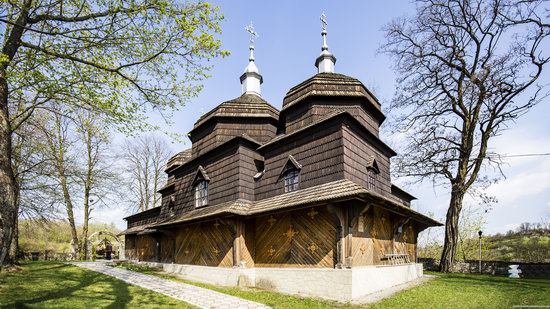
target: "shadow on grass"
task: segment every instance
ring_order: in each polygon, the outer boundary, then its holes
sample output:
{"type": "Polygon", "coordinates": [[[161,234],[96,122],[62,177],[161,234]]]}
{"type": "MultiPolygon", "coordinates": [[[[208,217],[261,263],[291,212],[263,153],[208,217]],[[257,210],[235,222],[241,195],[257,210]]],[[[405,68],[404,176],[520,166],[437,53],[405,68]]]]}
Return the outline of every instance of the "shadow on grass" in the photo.
{"type": "Polygon", "coordinates": [[[447,274],[439,277],[439,280],[445,281],[454,284],[477,285],[481,285],[485,286],[490,285],[494,287],[507,288],[511,288],[515,289],[519,287],[526,289],[534,288],[539,289],[541,288],[546,289],[550,289],[550,280],[526,278],[515,279],[504,277],[500,277],[485,275],[457,274],[447,274]]]}
{"type": "Polygon", "coordinates": [[[123,308],[132,300],[127,283],[94,272],[82,270],[70,265],[55,263],[37,263],[33,264],[28,264],[26,269],[20,273],[4,275],[2,279],[3,283],[10,283],[11,287],[4,291],[4,298],[8,297],[10,302],[1,304],[0,308],[24,308],[40,306],[49,301],[56,300],[56,306],[62,307],[69,306],[79,306],[87,297],[92,304],[96,301],[105,301],[105,297],[110,297],[114,296],[114,300],[104,308],[123,308]],[[72,295],[77,291],[79,295],[72,295]],[[54,287],[48,290],[49,285],[54,287]]]}

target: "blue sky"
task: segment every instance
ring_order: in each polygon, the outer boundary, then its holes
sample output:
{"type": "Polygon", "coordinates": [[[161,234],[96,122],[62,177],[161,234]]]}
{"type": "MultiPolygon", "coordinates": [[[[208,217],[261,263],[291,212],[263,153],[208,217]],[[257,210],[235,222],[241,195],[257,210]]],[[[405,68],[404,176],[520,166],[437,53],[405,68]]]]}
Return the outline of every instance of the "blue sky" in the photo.
{"type": "MultiPolygon", "coordinates": [[[[204,90],[199,96],[174,114],[173,122],[170,126],[163,125],[159,118],[152,115],[153,122],[172,132],[185,133],[191,130],[194,122],[201,115],[222,102],[239,96],[242,92],[239,78],[247,64],[248,52],[248,35],[244,28],[252,20],[259,35],[255,45],[256,63],[263,77],[262,97],[279,109],[285,94],[293,86],[317,73],[314,63],[320,52],[321,42],[319,15],[325,10],[328,22],[328,43],[330,51],[337,57],[336,72],[352,76],[360,80],[377,95],[383,106],[387,106],[394,92],[395,78],[390,59],[385,55],[375,52],[384,41],[383,26],[394,18],[414,13],[414,5],[406,1],[233,1],[213,1],[225,15],[225,20],[222,24],[223,33],[220,37],[224,48],[232,52],[228,58],[212,60],[211,78],[204,82],[204,90]]],[[[490,233],[503,232],[526,221],[539,222],[543,217],[550,218],[550,157],[510,158],[504,168],[507,178],[487,190],[500,200],[487,215],[486,231],[490,233]]],[[[550,126],[547,119],[550,112],[550,105],[547,101],[540,104],[492,142],[492,149],[502,154],[550,153],[550,126]]],[[[445,190],[434,188],[429,182],[422,185],[405,185],[402,180],[394,180],[418,198],[413,207],[424,213],[431,212],[439,219],[443,220],[448,203],[448,196],[445,190]]],[[[121,228],[125,226],[121,219],[124,210],[114,208],[96,211],[95,221],[114,222],[121,228]]],[[[180,150],[192,146],[188,142],[184,144],[174,144],[174,150],[180,150]]],[[[550,75],[547,71],[540,82],[550,83],[550,75]]]]}

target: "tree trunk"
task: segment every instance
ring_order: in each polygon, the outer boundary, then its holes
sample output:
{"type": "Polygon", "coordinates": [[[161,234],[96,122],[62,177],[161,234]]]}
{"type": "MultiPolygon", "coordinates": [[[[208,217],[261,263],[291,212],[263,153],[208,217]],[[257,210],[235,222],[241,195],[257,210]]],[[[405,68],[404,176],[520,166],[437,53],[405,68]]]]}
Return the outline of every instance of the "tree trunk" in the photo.
{"type": "Polygon", "coordinates": [[[19,249],[19,240],[18,236],[19,232],[18,225],[18,220],[15,220],[15,225],[13,233],[12,241],[10,247],[10,249],[8,255],[8,259],[7,264],[16,264],[20,254],[19,249]]]}
{"type": "Polygon", "coordinates": [[[451,193],[450,205],[449,206],[446,217],[445,232],[445,240],[440,262],[439,270],[442,272],[451,272],[453,268],[456,250],[456,246],[458,242],[459,224],[459,218],[463,200],[464,194],[462,190],[455,190],[453,189],[451,193]]]}
{"type": "Polygon", "coordinates": [[[82,245],[80,249],[80,259],[88,260],[89,259],[87,247],[88,245],[88,236],[89,222],[90,206],[89,201],[90,197],[89,190],[88,188],[85,188],[84,201],[84,213],[83,228],[82,239],[81,241],[82,245]]]}
{"type": "Polygon", "coordinates": [[[4,263],[9,252],[17,218],[16,191],[16,186],[12,163],[12,141],[11,128],[9,119],[8,102],[8,86],[4,70],[0,74],[0,270],[4,263]]]}

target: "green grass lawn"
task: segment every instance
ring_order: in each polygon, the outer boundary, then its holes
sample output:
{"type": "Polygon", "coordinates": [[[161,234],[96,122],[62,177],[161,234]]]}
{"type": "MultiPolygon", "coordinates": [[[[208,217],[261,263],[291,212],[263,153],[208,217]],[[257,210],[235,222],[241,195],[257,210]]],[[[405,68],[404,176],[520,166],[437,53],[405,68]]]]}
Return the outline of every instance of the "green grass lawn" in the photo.
{"type": "MultiPolygon", "coordinates": [[[[448,274],[429,273],[437,277],[422,285],[400,293],[373,305],[361,306],[287,295],[264,290],[221,287],[191,282],[141,266],[128,264],[122,266],[132,270],[173,280],[192,284],[269,305],[275,308],[397,308],[514,308],[514,306],[550,306],[550,279],[526,279],[512,280],[507,278],[482,275],[448,274]]],[[[70,265],[51,262],[33,262],[24,264],[20,272],[0,273],[0,308],[191,308],[190,305],[151,291],[130,285],[114,278],[70,265]]]]}
{"type": "Polygon", "coordinates": [[[255,289],[245,289],[226,287],[222,287],[192,282],[139,265],[127,264],[122,266],[128,269],[215,290],[224,293],[266,304],[275,308],[366,308],[373,309],[396,308],[510,308],[516,306],[550,306],[550,279],[520,279],[514,280],[509,278],[484,275],[427,273],[436,277],[436,278],[420,286],[402,292],[375,304],[369,305],[358,305],[344,304],[316,299],[299,297],[255,289]]]}
{"type": "Polygon", "coordinates": [[[384,308],[505,308],[536,307],[542,308],[546,306],[550,307],[550,279],[512,279],[505,277],[501,277],[485,275],[463,274],[450,274],[428,273],[437,277],[424,285],[400,293],[391,298],[368,307],[377,309],[384,308]]]}
{"type": "Polygon", "coordinates": [[[0,308],[194,308],[188,304],[149,290],[127,284],[112,277],[66,264],[51,262],[33,262],[23,264],[21,272],[0,272],[0,308]]]}

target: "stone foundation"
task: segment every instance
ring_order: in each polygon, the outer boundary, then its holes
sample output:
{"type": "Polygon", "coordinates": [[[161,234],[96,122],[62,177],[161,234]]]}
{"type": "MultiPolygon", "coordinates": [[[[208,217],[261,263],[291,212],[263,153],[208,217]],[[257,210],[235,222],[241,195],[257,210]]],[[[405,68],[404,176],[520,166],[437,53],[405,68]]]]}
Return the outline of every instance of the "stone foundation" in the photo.
{"type": "Polygon", "coordinates": [[[225,286],[239,286],[256,287],[289,294],[321,298],[346,302],[354,300],[369,294],[411,281],[423,276],[423,268],[422,264],[415,263],[391,266],[366,266],[347,269],[309,268],[227,268],[164,263],[140,262],[142,264],[162,268],[165,272],[174,273],[185,279],[199,282],[225,286]]]}

